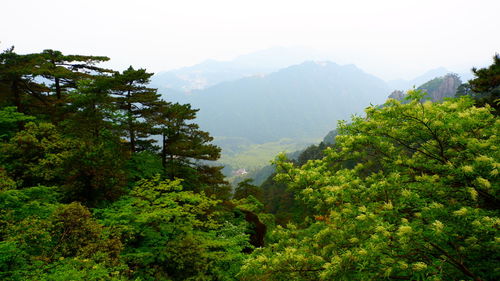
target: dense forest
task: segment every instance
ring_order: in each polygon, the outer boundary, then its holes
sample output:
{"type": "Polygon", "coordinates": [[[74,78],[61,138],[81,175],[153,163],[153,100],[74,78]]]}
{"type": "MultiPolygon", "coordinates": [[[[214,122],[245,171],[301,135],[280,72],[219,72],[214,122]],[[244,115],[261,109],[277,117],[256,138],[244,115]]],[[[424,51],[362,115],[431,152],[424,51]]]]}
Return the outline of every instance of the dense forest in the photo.
{"type": "Polygon", "coordinates": [[[220,157],[221,149],[212,143],[213,138],[194,122],[198,111],[187,104],[173,103],[163,99],[149,84],[152,73],[131,67],[121,72],[101,67],[109,58],[101,56],[69,55],[53,50],[30,54],[18,54],[11,48],[0,53],[0,279],[5,280],[500,280],[499,148],[500,56],[496,54],[492,66],[473,70],[474,78],[458,87],[456,97],[432,102],[425,94],[433,87],[408,91],[402,100],[390,98],[384,104],[366,107],[365,114],[340,123],[331,141],[307,148],[294,162],[281,153],[274,162],[278,172],[258,187],[248,180],[240,182],[233,190],[214,161],[220,157]]]}

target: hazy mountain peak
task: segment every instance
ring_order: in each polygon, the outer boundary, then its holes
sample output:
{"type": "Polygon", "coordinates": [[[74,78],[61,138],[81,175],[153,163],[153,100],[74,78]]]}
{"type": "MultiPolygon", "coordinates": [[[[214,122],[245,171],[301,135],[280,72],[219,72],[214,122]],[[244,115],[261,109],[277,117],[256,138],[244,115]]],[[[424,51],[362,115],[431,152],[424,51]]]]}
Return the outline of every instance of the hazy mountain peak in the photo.
{"type": "Polygon", "coordinates": [[[275,72],[286,67],[299,64],[305,61],[317,60],[322,61],[329,59],[327,55],[311,49],[300,47],[275,47],[239,56],[232,60],[226,61],[221,61],[210,59],[195,65],[181,68],[169,71],[160,72],[152,77],[151,84],[156,87],[163,88],[167,88],[187,92],[197,89],[203,89],[222,82],[234,80],[245,77],[260,76],[264,74],[275,72]]]}
{"type": "Polygon", "coordinates": [[[392,90],[407,90],[420,85],[436,77],[443,76],[451,72],[443,67],[439,67],[427,71],[424,73],[411,80],[398,79],[386,82],[390,86],[392,90]]]}
{"type": "Polygon", "coordinates": [[[258,65],[265,65],[265,66],[277,69],[300,63],[305,61],[314,60],[328,60],[329,56],[326,54],[310,48],[300,47],[279,47],[274,47],[239,56],[232,61],[234,62],[253,66],[258,65]]]}
{"type": "Polygon", "coordinates": [[[336,123],[340,119],[347,119],[354,113],[361,113],[366,106],[383,102],[389,89],[383,80],[366,73],[354,65],[339,65],[331,61],[319,60],[310,60],[290,66],[267,75],[253,76],[229,81],[196,91],[191,95],[184,95],[182,102],[189,102],[196,108],[200,108],[198,122],[203,129],[210,131],[215,136],[219,136],[244,138],[256,143],[277,141],[283,138],[319,138],[325,135],[336,123]]]}
{"type": "Polygon", "coordinates": [[[324,66],[322,67],[329,66],[327,65],[331,62],[327,61],[315,61],[313,62],[320,66],[324,66]]]}
{"type": "MultiPolygon", "coordinates": [[[[425,92],[428,98],[435,102],[443,100],[445,98],[454,97],[458,88],[462,82],[460,78],[457,74],[447,73],[446,75],[435,77],[424,83],[417,88],[419,90],[425,92]]],[[[406,93],[402,91],[398,90],[394,90],[388,98],[393,98],[398,100],[402,100],[406,97],[406,93]]]]}

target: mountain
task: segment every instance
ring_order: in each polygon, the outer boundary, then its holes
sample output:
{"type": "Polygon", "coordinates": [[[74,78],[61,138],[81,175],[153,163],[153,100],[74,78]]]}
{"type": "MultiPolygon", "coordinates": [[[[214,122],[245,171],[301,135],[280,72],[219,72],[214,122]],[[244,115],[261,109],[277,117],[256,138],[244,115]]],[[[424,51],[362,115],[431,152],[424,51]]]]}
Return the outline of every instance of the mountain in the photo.
{"type": "MultiPolygon", "coordinates": [[[[455,96],[457,89],[461,84],[461,80],[459,76],[455,74],[449,73],[440,77],[436,77],[420,85],[417,89],[424,91],[433,102],[440,101],[446,98],[455,96]]],[[[335,142],[335,138],[338,134],[337,128],[328,132],[320,144],[314,144],[309,146],[287,154],[288,158],[294,161],[300,165],[304,164],[308,159],[318,159],[322,157],[322,150],[327,146],[333,145],[335,142]]],[[[250,175],[255,185],[260,185],[266,181],[269,181],[269,177],[275,172],[274,165],[268,165],[255,171],[250,175]]],[[[403,100],[407,94],[400,90],[395,90],[390,94],[388,98],[393,98],[399,100],[403,100]]]]}
{"type": "MultiPolygon", "coordinates": [[[[412,88],[425,83],[437,77],[442,77],[446,75],[451,73],[455,73],[443,67],[432,69],[417,77],[411,80],[400,79],[388,81],[387,83],[392,90],[401,90],[405,91],[412,88]]],[[[456,73],[457,77],[462,81],[467,81],[473,78],[473,74],[471,71],[465,72],[459,71],[461,72],[456,73]]]]}
{"type": "Polygon", "coordinates": [[[306,48],[293,47],[274,47],[240,56],[232,60],[228,61],[207,60],[199,64],[170,71],[161,72],[153,76],[151,80],[152,87],[188,92],[194,90],[204,89],[222,82],[236,80],[245,77],[270,73],[286,67],[300,63],[309,60],[324,60],[330,57],[320,52],[306,48]]]}
{"type": "Polygon", "coordinates": [[[264,66],[251,66],[232,61],[224,61],[208,60],[194,66],[186,67],[171,71],[161,72],[153,76],[151,80],[151,85],[155,87],[187,92],[194,90],[203,89],[221,82],[235,80],[244,77],[254,75],[261,73],[267,73],[275,70],[276,69],[264,66]]]}
{"type": "Polygon", "coordinates": [[[459,76],[455,74],[447,74],[444,76],[435,78],[420,86],[418,89],[426,92],[428,97],[434,102],[443,100],[444,98],[455,97],[458,88],[462,83],[462,82],[459,76]]]}
{"type": "MultiPolygon", "coordinates": [[[[247,139],[254,143],[263,143],[275,141],[285,138],[301,139],[321,138],[334,126],[338,120],[350,118],[351,114],[360,113],[371,103],[382,103],[385,99],[388,88],[384,81],[364,72],[353,65],[342,66],[331,62],[315,62],[311,61],[289,67],[265,76],[243,78],[238,80],[221,83],[203,90],[196,90],[182,97],[182,102],[190,102],[194,108],[200,108],[197,121],[203,129],[208,131],[215,136],[247,139]]],[[[166,97],[175,100],[176,95],[171,95],[166,97]]]]}
{"type": "MultiPolygon", "coordinates": [[[[449,73],[443,76],[437,77],[428,81],[417,88],[419,90],[421,90],[426,93],[429,98],[434,102],[440,101],[444,99],[444,98],[455,97],[458,88],[462,83],[460,77],[456,74],[449,73]]],[[[403,100],[406,95],[403,91],[395,90],[389,96],[389,98],[393,98],[399,100],[403,100]]]]}
{"type": "Polygon", "coordinates": [[[411,80],[398,79],[396,80],[389,81],[387,82],[391,90],[407,90],[422,84],[436,77],[443,76],[451,72],[444,67],[440,67],[435,69],[430,70],[419,76],[411,80]]]}

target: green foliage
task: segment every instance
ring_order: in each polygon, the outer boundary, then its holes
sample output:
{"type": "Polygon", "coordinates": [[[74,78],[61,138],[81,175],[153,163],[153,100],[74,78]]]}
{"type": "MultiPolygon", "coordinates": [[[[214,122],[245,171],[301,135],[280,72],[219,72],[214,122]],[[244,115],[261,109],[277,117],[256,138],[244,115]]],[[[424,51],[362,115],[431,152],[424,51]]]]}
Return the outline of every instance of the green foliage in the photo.
{"type": "Polygon", "coordinates": [[[38,184],[47,185],[61,184],[64,177],[64,166],[68,158],[72,155],[72,151],[78,146],[77,142],[64,136],[58,132],[56,127],[49,123],[37,123],[30,122],[25,125],[24,130],[17,133],[10,139],[8,143],[0,144],[0,163],[5,169],[8,176],[17,182],[17,187],[27,187],[34,186],[38,184]]]}
{"type": "Polygon", "coordinates": [[[181,180],[171,180],[162,181],[157,177],[150,180],[141,180],[132,191],[130,196],[124,197],[106,209],[99,210],[99,215],[103,223],[120,231],[125,245],[125,249],[121,256],[134,272],[132,277],[146,280],[161,279],[184,280],[232,280],[245,256],[241,252],[247,245],[248,238],[244,233],[245,224],[241,221],[229,220],[219,220],[220,215],[215,208],[220,202],[203,195],[194,193],[190,191],[182,191],[181,180]]]}
{"type": "Polygon", "coordinates": [[[16,187],[17,185],[16,183],[7,173],[4,168],[0,168],[0,191],[17,188],[16,187]]]}
{"type": "Polygon", "coordinates": [[[65,178],[63,186],[66,192],[67,200],[77,200],[91,206],[96,206],[106,202],[115,200],[124,193],[124,188],[127,182],[127,176],[125,173],[125,155],[122,147],[117,145],[117,141],[110,137],[102,139],[99,143],[81,143],[72,153],[72,154],[64,164],[64,172],[65,178]]]}
{"type": "Polygon", "coordinates": [[[110,231],[99,224],[92,217],[88,209],[84,207],[79,203],[73,203],[66,205],[59,203],[61,195],[57,188],[40,186],[18,190],[9,190],[0,192],[0,247],[1,251],[0,260],[0,277],[4,280],[68,280],[66,278],[81,278],[73,280],[97,280],[111,276],[113,271],[119,265],[118,254],[121,250],[121,242],[112,236],[110,231]]]}
{"type": "Polygon", "coordinates": [[[5,107],[0,109],[0,141],[10,139],[17,130],[18,132],[19,125],[23,122],[30,121],[36,118],[24,115],[23,113],[17,112],[15,107],[5,107]]]}
{"type": "Polygon", "coordinates": [[[220,156],[220,149],[211,143],[212,138],[192,122],[198,112],[188,105],[172,104],[159,100],[156,89],[146,88],[151,74],[142,69],[136,70],[131,67],[122,73],[115,72],[95,66],[98,62],[107,61],[106,57],[68,55],[52,50],[26,55],[17,55],[11,48],[0,55],[0,280],[233,280],[245,258],[244,249],[249,249],[248,223],[236,211],[224,207],[212,197],[229,199],[230,189],[218,167],[207,164],[220,156]],[[163,134],[163,153],[158,153],[154,134],[163,134]],[[194,191],[182,191],[181,181],[194,191]],[[97,214],[101,220],[94,219],[93,213],[97,214]],[[161,181],[164,176],[172,180],[161,181]]]}
{"type": "Polygon", "coordinates": [[[67,137],[60,133],[54,125],[47,123],[34,123],[30,122],[7,143],[0,146],[1,155],[0,162],[5,168],[3,175],[15,181],[18,188],[33,186],[39,184],[64,186],[67,191],[67,198],[71,200],[80,200],[91,205],[96,204],[96,200],[105,200],[116,199],[125,183],[125,176],[122,170],[124,162],[121,149],[113,142],[105,139],[98,143],[91,144],[67,137]]]}
{"type": "Polygon", "coordinates": [[[365,118],[355,117],[351,125],[340,124],[340,134],[336,139],[336,149],[328,148],[323,159],[310,161],[300,168],[282,158],[277,164],[281,172],[277,177],[285,182],[314,212],[306,228],[300,229],[292,225],[277,229],[272,235],[274,243],[255,252],[242,268],[241,278],[245,280],[265,279],[270,280],[378,280],[382,279],[443,280],[471,279],[478,280],[497,280],[500,276],[498,265],[499,185],[498,174],[499,160],[497,132],[500,128],[500,122],[490,113],[490,107],[476,108],[468,97],[441,103],[419,102],[419,93],[414,93],[415,99],[406,105],[391,99],[381,108],[369,107],[365,118]],[[345,167],[345,161],[356,161],[352,170],[345,167]]]}
{"type": "Polygon", "coordinates": [[[52,213],[59,204],[59,202],[61,195],[57,188],[53,187],[37,186],[39,187],[33,187],[20,190],[5,190],[0,193],[0,213],[4,222],[11,221],[19,221],[31,216],[35,216],[45,219],[52,213]]]}
{"type": "Polygon", "coordinates": [[[106,261],[112,263],[116,263],[118,255],[122,247],[120,241],[116,239],[105,237],[102,226],[93,219],[90,211],[79,203],[74,202],[56,210],[52,216],[52,223],[53,225],[51,230],[52,238],[56,240],[57,244],[52,254],[55,258],[72,256],[83,257],[92,257],[101,251],[107,253],[106,261]]]}
{"type": "MultiPolygon", "coordinates": [[[[230,186],[226,183],[219,167],[210,164],[220,157],[220,148],[212,144],[212,137],[193,122],[198,111],[189,106],[161,101],[155,90],[146,86],[152,74],[131,67],[121,73],[97,67],[106,57],[67,55],[50,49],[37,54],[17,55],[12,48],[0,54],[0,246],[0,280],[236,280],[378,280],[382,279],[445,280],[495,280],[500,279],[498,238],[499,216],[499,158],[497,133],[500,125],[488,102],[479,109],[469,97],[437,103],[420,102],[425,94],[419,91],[409,92],[407,104],[390,99],[383,107],[369,107],[366,118],[355,117],[352,124],[341,123],[337,138],[307,149],[293,162],[281,155],[276,164],[279,183],[267,181],[262,189],[246,181],[240,182],[230,202],[230,186]],[[265,210],[275,213],[278,223],[299,222],[278,227],[265,238],[266,231],[274,227],[274,215],[264,214],[265,210]],[[161,136],[161,152],[155,145],[155,135],[161,136]]],[[[468,88],[474,94],[496,95],[498,55],[492,67],[475,71],[477,77],[468,88]]]]}
{"type": "MultiPolygon", "coordinates": [[[[200,130],[198,125],[192,122],[196,117],[197,109],[192,109],[190,104],[186,104],[182,105],[177,103],[173,104],[165,102],[159,102],[155,108],[155,113],[152,118],[156,123],[156,127],[158,131],[162,136],[161,145],[161,155],[165,176],[170,179],[180,178],[184,179],[184,184],[187,189],[198,191],[205,191],[211,194],[219,194],[216,188],[228,186],[221,172],[222,167],[213,165],[213,163],[207,162],[217,160],[220,156],[220,148],[210,143],[213,139],[208,132],[200,130]]],[[[222,198],[229,195],[222,194],[222,198]]]]}
{"type": "Polygon", "coordinates": [[[297,199],[293,190],[288,189],[286,184],[282,182],[277,182],[274,180],[275,172],[260,186],[263,190],[264,196],[263,202],[265,206],[265,211],[274,215],[276,224],[284,226],[291,222],[295,222],[299,223],[304,222],[305,217],[311,214],[308,208],[303,201],[297,199]]]}
{"type": "Polygon", "coordinates": [[[500,55],[496,54],[493,58],[493,64],[487,68],[483,68],[479,69],[473,68],[472,70],[475,76],[475,78],[469,81],[470,93],[476,99],[478,104],[481,105],[488,104],[494,108],[495,108],[497,116],[499,111],[500,103],[500,55]]]}
{"type": "Polygon", "coordinates": [[[98,263],[91,259],[84,259],[76,257],[78,258],[66,258],[56,261],[49,266],[45,267],[45,271],[35,276],[36,280],[52,281],[81,280],[83,281],[92,280],[96,281],[101,280],[110,280],[114,281],[121,280],[130,280],[121,272],[125,270],[125,267],[121,266],[110,266],[104,263],[98,263]]]}
{"type": "Polygon", "coordinates": [[[108,77],[95,77],[97,78],[83,80],[79,81],[77,89],[71,92],[68,97],[69,103],[66,109],[70,112],[62,125],[66,133],[84,140],[88,142],[92,142],[98,140],[104,134],[112,131],[117,132],[116,125],[111,121],[120,117],[113,102],[110,92],[114,84],[113,80],[108,77]]]}
{"type": "MultiPolygon", "coordinates": [[[[268,164],[278,153],[295,151],[301,149],[310,143],[317,142],[319,139],[285,139],[285,138],[278,141],[262,143],[261,144],[243,143],[239,145],[231,150],[223,150],[219,162],[235,168],[234,171],[240,168],[244,168],[250,172],[259,169],[268,164]]],[[[224,146],[224,141],[217,140],[216,143],[222,143],[224,146]]]]}
{"type": "Polygon", "coordinates": [[[126,165],[128,178],[135,182],[141,179],[149,179],[159,174],[163,174],[163,168],[161,162],[161,158],[153,153],[148,151],[140,151],[142,152],[134,153],[128,160],[126,165]]]}
{"type": "Polygon", "coordinates": [[[150,146],[153,140],[146,140],[153,132],[154,123],[147,121],[154,114],[153,109],[159,99],[159,95],[156,93],[156,89],[146,87],[153,73],[147,73],[145,69],[136,70],[131,66],[121,73],[115,73],[113,79],[115,84],[112,89],[112,93],[115,98],[116,107],[123,112],[123,118],[118,120],[118,126],[123,130],[130,141],[130,151],[135,152],[141,145],[142,150],[150,146]]]}
{"type": "Polygon", "coordinates": [[[250,183],[253,181],[250,179],[246,179],[239,183],[238,184],[235,190],[235,192],[233,196],[234,199],[241,199],[246,198],[250,196],[252,196],[262,202],[263,200],[263,192],[261,188],[250,183]]]}
{"type": "MultiPolygon", "coordinates": [[[[286,185],[280,182],[276,182],[274,178],[276,174],[274,166],[269,166],[272,170],[266,180],[261,185],[263,192],[263,199],[262,201],[265,205],[266,211],[275,215],[276,223],[284,226],[290,222],[303,222],[304,218],[310,214],[309,210],[300,200],[296,200],[294,191],[287,189],[286,185]]],[[[310,160],[321,159],[324,155],[323,151],[328,147],[332,146],[331,142],[327,143],[324,141],[317,145],[311,145],[303,150],[289,156],[293,159],[289,160],[299,166],[301,166],[310,160]]],[[[324,138],[327,140],[337,134],[336,131],[332,131],[324,138]]]]}
{"type": "Polygon", "coordinates": [[[6,100],[12,103],[16,107],[19,112],[37,116],[42,118],[47,118],[52,121],[57,122],[63,119],[65,114],[64,106],[69,92],[77,87],[77,82],[81,80],[96,76],[110,71],[96,66],[94,64],[109,60],[107,57],[72,55],[65,55],[58,51],[52,50],[45,50],[40,53],[21,55],[15,53],[13,47],[0,54],[0,84],[4,84],[6,89],[6,100]]]}

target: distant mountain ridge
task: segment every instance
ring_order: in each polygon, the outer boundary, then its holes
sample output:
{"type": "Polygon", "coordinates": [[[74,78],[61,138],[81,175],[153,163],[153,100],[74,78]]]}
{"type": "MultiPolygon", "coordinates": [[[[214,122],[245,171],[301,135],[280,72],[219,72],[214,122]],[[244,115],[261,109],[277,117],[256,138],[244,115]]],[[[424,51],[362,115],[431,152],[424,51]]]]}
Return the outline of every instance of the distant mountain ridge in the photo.
{"type": "MultiPolygon", "coordinates": [[[[209,59],[194,65],[167,71],[162,71],[154,75],[151,80],[151,86],[174,92],[190,92],[193,90],[201,90],[223,82],[232,81],[247,77],[265,75],[293,65],[299,64],[305,61],[324,61],[340,59],[337,55],[331,53],[319,51],[303,47],[274,47],[238,56],[232,60],[224,61],[209,59]]],[[[400,79],[390,80],[386,82],[391,90],[405,90],[422,84],[435,77],[442,76],[451,72],[442,66],[428,71],[421,75],[411,80],[400,79]]],[[[458,73],[463,82],[472,78],[472,73],[470,72],[458,73]]]]}
{"type": "Polygon", "coordinates": [[[240,137],[248,139],[255,143],[261,143],[275,141],[284,138],[319,138],[325,135],[334,126],[338,120],[349,118],[351,114],[360,113],[371,103],[376,104],[383,102],[389,89],[383,80],[364,72],[353,65],[339,65],[332,62],[317,62],[309,61],[298,65],[294,65],[262,77],[249,77],[221,83],[203,90],[194,90],[188,95],[180,96],[166,92],[167,98],[191,103],[195,108],[200,108],[197,121],[204,130],[208,130],[213,136],[240,137]]]}
{"type": "Polygon", "coordinates": [[[204,89],[222,82],[235,80],[246,77],[271,73],[283,68],[310,60],[326,60],[329,56],[320,52],[305,48],[293,47],[275,47],[239,56],[232,60],[228,61],[207,60],[201,63],[191,66],[169,71],[165,71],[158,73],[152,77],[151,85],[155,87],[168,89],[178,91],[189,92],[193,90],[197,90],[204,89]]]}
{"type": "MultiPolygon", "coordinates": [[[[209,60],[196,65],[162,73],[155,75],[151,86],[158,87],[161,94],[169,101],[192,104],[193,108],[200,109],[196,122],[215,137],[214,143],[221,147],[223,155],[221,163],[228,166],[226,175],[230,175],[233,168],[243,168],[252,169],[267,164],[280,150],[293,151],[308,144],[317,142],[336,126],[338,120],[349,120],[352,114],[363,114],[363,109],[372,104],[382,104],[392,90],[399,89],[397,99],[403,99],[406,90],[425,83],[433,78],[450,73],[445,67],[431,70],[409,81],[402,80],[387,82],[365,72],[353,65],[339,65],[330,61],[318,60],[297,61],[311,56],[308,51],[292,50],[288,48],[274,48],[242,56],[230,61],[209,60]]],[[[334,135],[328,135],[325,139],[325,144],[333,141],[334,135]]]]}
{"type": "Polygon", "coordinates": [[[439,68],[432,69],[415,78],[411,80],[398,79],[389,81],[387,82],[391,90],[407,90],[420,85],[436,77],[443,76],[450,72],[450,71],[443,67],[439,67],[439,68]]]}

